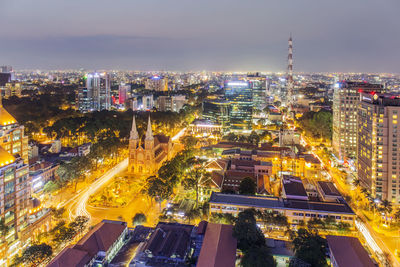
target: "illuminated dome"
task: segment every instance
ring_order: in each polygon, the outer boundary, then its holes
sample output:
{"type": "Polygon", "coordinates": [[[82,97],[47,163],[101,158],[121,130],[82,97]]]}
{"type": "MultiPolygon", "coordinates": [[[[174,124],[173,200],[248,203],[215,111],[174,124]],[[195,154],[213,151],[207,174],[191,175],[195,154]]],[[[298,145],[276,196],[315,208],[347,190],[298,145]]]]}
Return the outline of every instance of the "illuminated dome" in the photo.
{"type": "Polygon", "coordinates": [[[15,160],[14,156],[11,155],[11,154],[1,147],[0,148],[0,167],[6,166],[7,165],[13,163],[15,160]]]}
{"type": "Polygon", "coordinates": [[[8,112],[1,104],[0,106],[0,126],[5,126],[9,125],[14,124],[17,122],[15,118],[9,113],[8,112]]]}

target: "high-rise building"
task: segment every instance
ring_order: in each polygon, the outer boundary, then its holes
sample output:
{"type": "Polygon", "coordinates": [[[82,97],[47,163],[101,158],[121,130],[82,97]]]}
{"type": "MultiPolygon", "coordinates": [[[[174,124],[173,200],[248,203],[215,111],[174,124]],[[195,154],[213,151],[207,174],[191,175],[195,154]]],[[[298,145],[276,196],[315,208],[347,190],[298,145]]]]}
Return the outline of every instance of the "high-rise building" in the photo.
{"type": "Polygon", "coordinates": [[[358,82],[343,81],[335,85],[333,100],[333,132],[332,145],[335,153],[340,160],[355,159],[356,157],[357,143],[357,109],[359,102],[361,92],[381,92],[383,89],[381,85],[358,82]]]}
{"type": "Polygon", "coordinates": [[[154,102],[153,95],[145,95],[143,96],[142,97],[142,109],[145,110],[149,110],[153,109],[154,106],[154,102]]]}
{"type": "Polygon", "coordinates": [[[221,126],[223,132],[227,132],[229,130],[230,122],[230,109],[231,109],[229,100],[227,101],[219,99],[208,99],[203,102],[202,107],[202,111],[203,109],[202,115],[203,119],[208,120],[216,124],[221,126]]]}
{"type": "Polygon", "coordinates": [[[109,74],[105,73],[100,73],[94,72],[96,73],[88,73],[86,76],[86,87],[88,92],[88,96],[92,98],[93,105],[93,109],[98,111],[103,110],[109,110],[111,106],[111,95],[110,91],[111,85],[110,87],[111,78],[109,74]]]}
{"type": "Polygon", "coordinates": [[[24,126],[18,124],[18,123],[14,117],[8,113],[6,109],[2,106],[0,98],[0,146],[4,149],[9,153],[17,158],[23,158],[24,163],[28,164],[28,153],[29,149],[28,142],[28,137],[24,135],[24,126]]]}
{"type": "Polygon", "coordinates": [[[0,253],[1,258],[8,257],[12,258],[12,254],[17,251],[14,246],[18,247],[17,243],[27,225],[28,221],[29,206],[31,194],[29,177],[28,154],[28,138],[24,134],[24,127],[19,125],[17,121],[7,112],[1,104],[1,98],[0,101],[0,178],[0,216],[9,228],[9,231],[4,238],[4,242],[0,242],[0,253]]]}
{"type": "Polygon", "coordinates": [[[19,82],[10,82],[12,83],[7,83],[5,86],[4,94],[5,98],[7,98],[13,96],[21,97],[22,89],[22,84],[19,82]]]}
{"type": "Polygon", "coordinates": [[[130,97],[130,93],[131,87],[130,85],[122,84],[120,85],[119,86],[119,96],[118,101],[119,99],[119,104],[124,104],[126,100],[130,97]]]}
{"type": "Polygon", "coordinates": [[[252,92],[249,82],[240,80],[236,81],[230,81],[225,83],[225,99],[230,102],[231,107],[230,118],[230,128],[233,130],[252,130],[253,103],[252,92]]]}
{"type": "Polygon", "coordinates": [[[15,79],[15,74],[13,69],[12,66],[0,66],[0,73],[3,74],[8,74],[10,79],[10,81],[14,81],[15,79]]]}
{"type": "Polygon", "coordinates": [[[168,91],[168,78],[159,76],[158,75],[154,75],[146,80],[145,83],[145,89],[149,90],[158,91],[168,91]]]}
{"type": "Polygon", "coordinates": [[[396,95],[372,93],[361,93],[361,101],[358,109],[357,128],[358,135],[357,138],[357,175],[363,186],[367,187],[371,191],[372,197],[395,202],[396,204],[400,203],[400,129],[399,125],[400,113],[400,96],[396,95]]]}
{"type": "Polygon", "coordinates": [[[162,111],[168,111],[179,112],[182,108],[187,102],[186,96],[182,95],[176,95],[174,96],[159,96],[156,101],[156,106],[157,110],[162,111]]]}
{"type": "Polygon", "coordinates": [[[92,92],[87,89],[89,88],[83,87],[82,87],[78,89],[77,100],[77,109],[82,112],[87,112],[92,111],[94,110],[93,105],[93,101],[92,92]]]}
{"type": "Polygon", "coordinates": [[[265,108],[266,104],[266,76],[261,74],[257,72],[258,73],[249,73],[247,76],[247,80],[252,91],[253,104],[253,108],[259,110],[261,110],[265,108]]]}
{"type": "Polygon", "coordinates": [[[83,112],[87,112],[95,110],[99,111],[104,109],[109,110],[111,106],[111,79],[109,74],[105,73],[89,73],[85,75],[85,87],[78,88],[77,105],[78,109],[83,112]]]}

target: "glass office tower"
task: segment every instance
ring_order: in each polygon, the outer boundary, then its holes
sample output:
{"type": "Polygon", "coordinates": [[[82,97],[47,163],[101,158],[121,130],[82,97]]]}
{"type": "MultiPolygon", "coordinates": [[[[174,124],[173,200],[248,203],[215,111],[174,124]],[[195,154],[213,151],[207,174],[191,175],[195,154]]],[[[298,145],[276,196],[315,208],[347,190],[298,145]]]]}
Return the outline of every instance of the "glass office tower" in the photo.
{"type": "Polygon", "coordinates": [[[229,101],[231,109],[230,120],[230,126],[231,130],[252,130],[253,101],[252,92],[249,82],[240,80],[238,81],[229,81],[225,83],[225,100],[229,101]]]}

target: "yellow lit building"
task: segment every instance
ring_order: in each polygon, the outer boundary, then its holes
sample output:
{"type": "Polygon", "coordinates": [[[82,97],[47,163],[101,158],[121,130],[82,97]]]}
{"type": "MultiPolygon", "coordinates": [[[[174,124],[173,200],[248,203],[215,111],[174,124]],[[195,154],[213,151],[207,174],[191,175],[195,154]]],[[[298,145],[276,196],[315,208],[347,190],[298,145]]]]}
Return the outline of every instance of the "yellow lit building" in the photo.
{"type": "Polygon", "coordinates": [[[12,155],[22,158],[25,164],[28,164],[28,149],[29,151],[28,142],[28,137],[24,135],[24,126],[18,124],[16,120],[2,105],[0,99],[0,146],[12,155]]]}
{"type": "Polygon", "coordinates": [[[144,141],[140,142],[139,136],[136,127],[135,117],[133,117],[132,128],[130,135],[129,144],[129,166],[128,168],[129,172],[133,173],[149,175],[154,174],[161,166],[164,161],[171,159],[173,152],[173,145],[170,137],[161,134],[153,136],[151,122],[149,117],[146,135],[145,136],[144,141]]]}
{"type": "MultiPolygon", "coordinates": [[[[20,158],[16,158],[0,146],[0,216],[7,226],[8,226],[9,230],[6,236],[0,240],[0,258],[12,259],[14,255],[22,245],[20,238],[27,226],[28,222],[28,216],[30,205],[30,196],[31,198],[29,175],[29,166],[20,158]]],[[[3,266],[5,262],[0,261],[0,265],[3,266]]]]}

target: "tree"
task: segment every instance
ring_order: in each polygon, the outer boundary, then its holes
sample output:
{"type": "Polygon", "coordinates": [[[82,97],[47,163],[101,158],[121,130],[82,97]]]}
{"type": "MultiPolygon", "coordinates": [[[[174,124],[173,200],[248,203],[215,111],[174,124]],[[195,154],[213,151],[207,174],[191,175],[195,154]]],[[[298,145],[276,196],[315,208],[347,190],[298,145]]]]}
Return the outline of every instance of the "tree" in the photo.
{"type": "Polygon", "coordinates": [[[197,139],[195,137],[191,136],[184,136],[182,139],[182,144],[184,145],[185,149],[191,149],[195,147],[197,143],[197,139]]]}
{"type": "Polygon", "coordinates": [[[247,209],[239,213],[239,214],[233,229],[233,236],[237,239],[238,243],[238,248],[243,251],[247,251],[250,247],[255,246],[261,246],[265,245],[265,239],[260,229],[256,224],[255,211],[251,209],[247,209]]]}
{"type": "Polygon", "coordinates": [[[226,140],[234,142],[234,141],[238,141],[238,136],[231,132],[232,133],[229,133],[226,137],[225,135],[226,140]]]}
{"type": "Polygon", "coordinates": [[[241,182],[239,186],[239,193],[245,195],[255,195],[257,186],[253,179],[254,178],[246,177],[241,182]]]}
{"type": "Polygon", "coordinates": [[[134,217],[132,219],[132,223],[134,226],[139,225],[141,225],[147,222],[147,219],[145,214],[143,213],[136,213],[134,217]]]}
{"type": "Polygon", "coordinates": [[[50,258],[53,253],[52,247],[49,245],[45,243],[40,243],[42,244],[38,244],[32,245],[28,247],[23,251],[21,256],[14,259],[14,264],[17,265],[22,264],[25,266],[38,266],[43,263],[48,259],[50,258]]]}
{"type": "Polygon", "coordinates": [[[74,221],[69,224],[69,228],[74,229],[75,232],[80,234],[80,233],[84,232],[83,231],[86,227],[89,220],[89,218],[85,216],[77,216],[74,220],[74,221]]]}
{"type": "Polygon", "coordinates": [[[293,232],[293,241],[292,243],[294,247],[295,253],[295,257],[300,259],[308,263],[313,267],[327,266],[326,259],[325,255],[327,246],[326,240],[320,237],[318,234],[309,232],[308,230],[300,228],[297,232],[293,232]]]}
{"type": "Polygon", "coordinates": [[[249,135],[247,139],[249,143],[253,144],[258,145],[258,144],[260,141],[260,136],[254,131],[252,131],[250,135],[249,135]]]}
{"type": "Polygon", "coordinates": [[[173,185],[167,181],[164,180],[156,176],[151,176],[145,181],[147,182],[145,190],[146,194],[152,198],[159,202],[161,209],[161,202],[164,200],[168,199],[172,193],[173,189],[173,185]]]}
{"type": "Polygon", "coordinates": [[[65,212],[65,209],[66,208],[62,207],[58,209],[54,208],[52,208],[53,216],[58,220],[60,220],[65,212]]]}
{"type": "Polygon", "coordinates": [[[201,182],[206,180],[210,178],[211,177],[209,173],[202,167],[198,166],[200,167],[196,167],[191,171],[189,173],[186,177],[182,182],[183,185],[185,190],[187,190],[194,189],[196,194],[196,207],[198,207],[199,203],[199,191],[201,182]]]}
{"type": "Polygon", "coordinates": [[[247,267],[270,267],[276,266],[276,263],[273,257],[270,252],[266,246],[256,246],[249,248],[249,249],[240,260],[240,266],[247,267]]]}
{"type": "Polygon", "coordinates": [[[44,185],[43,190],[43,192],[46,193],[51,193],[57,190],[58,188],[59,190],[59,186],[58,183],[57,183],[53,181],[49,181],[44,185]]]}
{"type": "Polygon", "coordinates": [[[236,219],[232,214],[228,213],[212,213],[211,216],[210,221],[216,223],[224,224],[228,224],[233,225],[236,221],[236,219]]]}
{"type": "Polygon", "coordinates": [[[9,230],[9,226],[6,225],[5,222],[4,218],[1,218],[0,221],[0,234],[3,238],[4,237],[8,234],[9,230]]]}
{"type": "Polygon", "coordinates": [[[185,215],[188,220],[189,224],[191,223],[191,220],[195,220],[196,218],[200,218],[201,215],[199,209],[195,208],[191,209],[185,212],[185,215]]]}

